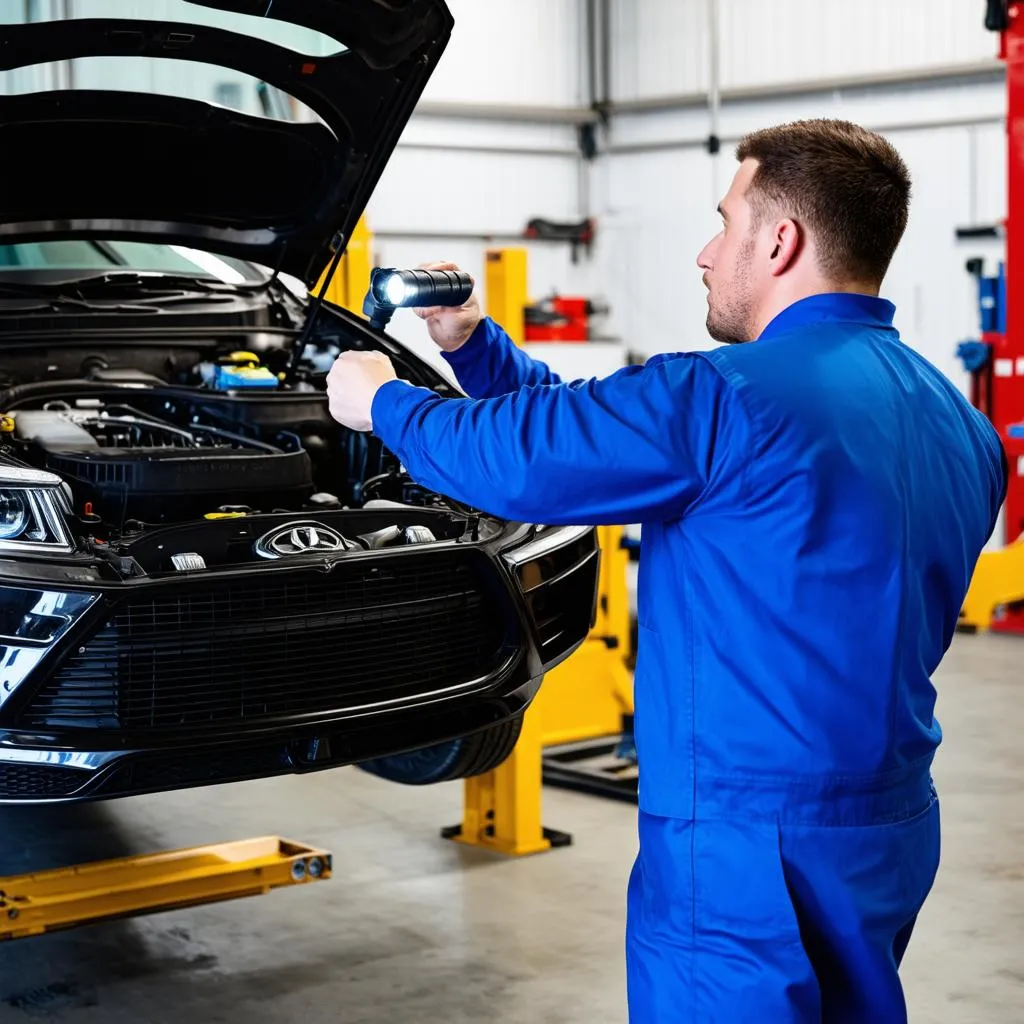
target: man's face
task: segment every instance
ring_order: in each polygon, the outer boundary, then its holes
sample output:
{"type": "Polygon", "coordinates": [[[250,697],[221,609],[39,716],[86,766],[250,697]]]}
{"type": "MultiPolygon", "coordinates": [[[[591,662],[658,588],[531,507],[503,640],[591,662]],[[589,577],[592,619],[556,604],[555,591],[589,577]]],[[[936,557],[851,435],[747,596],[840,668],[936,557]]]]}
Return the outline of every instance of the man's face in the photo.
{"type": "Polygon", "coordinates": [[[755,333],[755,313],[760,287],[755,260],[758,242],[752,210],[746,198],[747,189],[758,166],[754,160],[745,160],[737,171],[729,190],[719,207],[723,228],[698,255],[697,264],[704,270],[703,281],[708,290],[707,331],[718,342],[735,343],[753,340],[755,333]]]}

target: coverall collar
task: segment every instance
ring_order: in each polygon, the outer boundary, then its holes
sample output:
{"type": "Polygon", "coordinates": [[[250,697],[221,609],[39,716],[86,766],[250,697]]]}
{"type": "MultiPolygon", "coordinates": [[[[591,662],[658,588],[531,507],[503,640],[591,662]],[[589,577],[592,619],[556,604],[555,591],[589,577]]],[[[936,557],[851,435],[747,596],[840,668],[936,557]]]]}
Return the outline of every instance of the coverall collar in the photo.
{"type": "Polygon", "coordinates": [[[849,293],[823,293],[801,299],[787,307],[767,324],[757,340],[765,340],[793,329],[819,323],[854,323],[881,329],[893,329],[895,306],[891,301],[870,295],[849,293]]]}

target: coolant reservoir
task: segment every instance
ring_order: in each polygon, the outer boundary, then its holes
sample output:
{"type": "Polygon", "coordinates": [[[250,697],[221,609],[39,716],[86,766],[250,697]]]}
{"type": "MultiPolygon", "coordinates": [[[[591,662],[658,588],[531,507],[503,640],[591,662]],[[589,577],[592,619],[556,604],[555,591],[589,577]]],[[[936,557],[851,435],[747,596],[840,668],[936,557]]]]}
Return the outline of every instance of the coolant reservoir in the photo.
{"type": "Polygon", "coordinates": [[[223,391],[245,388],[276,388],[280,381],[268,368],[261,366],[257,355],[251,352],[239,351],[230,354],[216,363],[200,363],[199,371],[205,383],[214,390],[223,391]]]}

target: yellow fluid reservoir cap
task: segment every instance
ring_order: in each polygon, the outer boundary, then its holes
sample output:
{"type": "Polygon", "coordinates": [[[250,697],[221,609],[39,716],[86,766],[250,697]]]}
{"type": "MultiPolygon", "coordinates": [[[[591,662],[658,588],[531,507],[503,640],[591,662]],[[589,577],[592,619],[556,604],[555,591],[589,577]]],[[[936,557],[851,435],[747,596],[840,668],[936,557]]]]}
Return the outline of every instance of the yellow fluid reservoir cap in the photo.
{"type": "Polygon", "coordinates": [[[6,415],[0,415],[0,432],[7,433],[12,433],[15,428],[15,421],[13,416],[4,414],[6,415]]]}
{"type": "Polygon", "coordinates": [[[246,351],[237,351],[229,354],[226,358],[227,361],[235,363],[259,363],[259,356],[254,353],[246,351]]]}

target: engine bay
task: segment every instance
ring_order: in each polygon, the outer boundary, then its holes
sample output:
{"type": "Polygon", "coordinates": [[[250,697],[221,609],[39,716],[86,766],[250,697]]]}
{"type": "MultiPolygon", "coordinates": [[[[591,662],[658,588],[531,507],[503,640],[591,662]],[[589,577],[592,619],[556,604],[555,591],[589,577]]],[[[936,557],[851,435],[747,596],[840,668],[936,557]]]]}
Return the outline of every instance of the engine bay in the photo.
{"type": "Polygon", "coordinates": [[[323,389],[311,383],[292,390],[240,385],[216,387],[208,363],[188,375],[202,378],[199,384],[168,383],[145,369],[106,368],[85,378],[20,382],[0,394],[0,457],[54,473],[63,479],[82,547],[106,558],[124,576],[251,564],[254,558],[324,552],[328,533],[334,550],[373,550],[478,536],[485,516],[415,484],[397,460],[374,436],[346,430],[330,417],[323,389]],[[259,538],[291,524],[312,526],[314,533],[280,538],[273,553],[259,538]]]}
{"type": "Polygon", "coordinates": [[[241,504],[254,509],[300,507],[314,492],[311,461],[295,435],[282,435],[274,445],[201,422],[179,425],[140,410],[125,400],[94,398],[72,404],[62,399],[44,403],[43,408],[14,412],[12,442],[21,449],[21,459],[61,476],[71,487],[74,507],[118,527],[128,519],[157,523],[195,518],[228,505],[241,504]]]}

